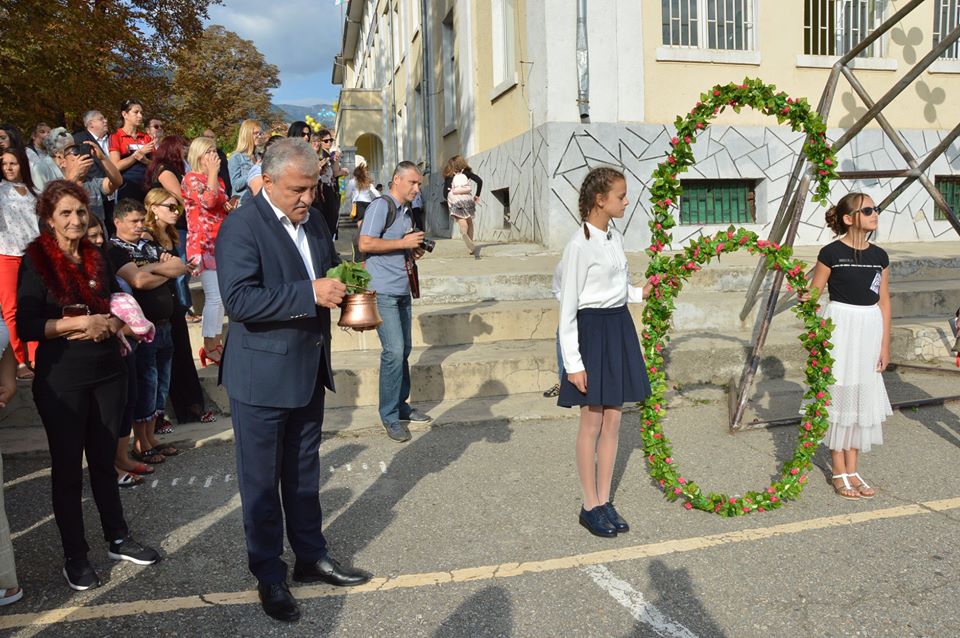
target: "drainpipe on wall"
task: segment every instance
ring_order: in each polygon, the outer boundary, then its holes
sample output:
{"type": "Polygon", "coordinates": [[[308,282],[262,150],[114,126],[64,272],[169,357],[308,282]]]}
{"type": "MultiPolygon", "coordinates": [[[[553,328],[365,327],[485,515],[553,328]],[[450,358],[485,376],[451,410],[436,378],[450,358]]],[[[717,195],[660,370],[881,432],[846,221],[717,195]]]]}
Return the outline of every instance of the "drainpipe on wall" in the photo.
{"type": "Polygon", "coordinates": [[[577,101],[580,117],[582,123],[590,123],[589,106],[589,61],[587,31],[587,0],[578,0],[577,7],[577,24],[576,53],[578,80],[578,97],[577,101]]]}
{"type": "Polygon", "coordinates": [[[428,19],[429,0],[421,0],[421,21],[420,32],[422,51],[422,64],[423,64],[421,97],[423,102],[422,108],[423,114],[424,135],[425,167],[424,173],[428,174],[432,171],[433,162],[432,123],[432,92],[431,88],[432,74],[432,68],[430,63],[431,48],[430,29],[432,25],[428,19]]]}
{"type": "MultiPolygon", "coordinates": [[[[390,66],[388,73],[390,78],[391,94],[391,106],[390,121],[392,122],[393,134],[394,165],[400,162],[399,151],[399,137],[400,133],[397,129],[396,96],[396,83],[397,79],[395,69],[396,69],[395,48],[395,27],[393,18],[394,14],[393,7],[389,5],[388,9],[389,17],[389,26],[390,40],[389,44],[390,54],[390,66]]],[[[388,167],[388,171],[392,176],[392,168],[388,167]]]]}

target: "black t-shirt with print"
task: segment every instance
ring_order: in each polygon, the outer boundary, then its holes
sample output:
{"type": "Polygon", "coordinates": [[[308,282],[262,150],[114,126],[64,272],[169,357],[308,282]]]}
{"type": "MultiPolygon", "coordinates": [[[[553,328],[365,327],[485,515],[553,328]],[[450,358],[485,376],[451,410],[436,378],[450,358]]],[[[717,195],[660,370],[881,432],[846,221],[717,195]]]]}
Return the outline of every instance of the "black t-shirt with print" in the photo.
{"type": "Polygon", "coordinates": [[[882,271],[889,266],[889,258],[886,251],[871,243],[866,250],[856,251],[838,239],[822,248],[817,260],[832,269],[827,283],[831,301],[855,305],[868,306],[878,303],[882,271]]]}
{"type": "MultiPolygon", "coordinates": [[[[160,255],[162,250],[156,243],[144,240],[140,240],[137,244],[126,242],[117,237],[112,237],[108,243],[107,252],[112,266],[117,271],[127,264],[132,262],[139,267],[160,261],[160,255]]],[[[148,291],[134,289],[133,294],[141,308],[145,317],[152,322],[169,320],[176,309],[175,294],[170,281],[148,291]]]]}

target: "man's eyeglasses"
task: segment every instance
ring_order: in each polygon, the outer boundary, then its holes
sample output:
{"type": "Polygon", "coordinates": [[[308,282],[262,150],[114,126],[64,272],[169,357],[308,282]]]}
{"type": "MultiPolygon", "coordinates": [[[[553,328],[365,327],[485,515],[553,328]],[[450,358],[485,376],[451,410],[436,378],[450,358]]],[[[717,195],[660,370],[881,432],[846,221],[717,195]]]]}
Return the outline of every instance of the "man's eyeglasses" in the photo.
{"type": "Polygon", "coordinates": [[[883,211],[878,207],[864,207],[856,211],[853,211],[853,214],[861,213],[865,216],[871,216],[876,213],[878,215],[883,211]]]}

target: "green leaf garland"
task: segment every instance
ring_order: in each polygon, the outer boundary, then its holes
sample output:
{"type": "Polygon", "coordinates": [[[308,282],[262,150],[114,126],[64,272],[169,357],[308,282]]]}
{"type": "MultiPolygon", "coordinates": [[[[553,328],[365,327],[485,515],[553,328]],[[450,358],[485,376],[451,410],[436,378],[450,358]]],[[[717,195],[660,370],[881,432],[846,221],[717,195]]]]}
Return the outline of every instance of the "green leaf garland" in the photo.
{"type": "Polygon", "coordinates": [[[831,344],[832,322],[818,317],[819,301],[815,296],[793,308],[805,328],[799,339],[807,353],[805,407],[793,456],[783,464],[779,478],[765,489],[734,496],[704,491],[697,483],[683,476],[661,424],[667,409],[665,397],[667,388],[663,353],[669,342],[669,329],[675,301],[687,279],[719,255],[742,250],[764,256],[769,269],[784,271],[788,288],[802,294],[810,291],[805,275],[806,264],[792,259],[791,248],[760,239],[755,232],[735,227],[693,240],[679,254],[665,255],[663,251],[672,244],[670,229],[677,225],[671,209],[679,203],[682,190],[678,176],[694,163],[692,145],[714,117],[728,107],[737,112],[746,105],[790,125],[794,131],[803,131],[807,138],[802,151],[813,166],[813,200],[825,205],[836,170],[836,157],[826,138],[826,127],[817,113],[811,109],[805,98],[795,99],[760,80],[747,78],[740,84],[717,85],[704,94],[687,116],[675,119],[676,132],[667,157],[654,171],[651,190],[653,207],[647,275],[654,288],[644,308],[642,342],[653,393],[642,405],[641,433],[650,475],[657,481],[670,501],[682,500],[684,506],[731,517],[770,510],[798,497],[807,481],[813,455],[828,427],[829,385],[833,383],[831,344]]]}

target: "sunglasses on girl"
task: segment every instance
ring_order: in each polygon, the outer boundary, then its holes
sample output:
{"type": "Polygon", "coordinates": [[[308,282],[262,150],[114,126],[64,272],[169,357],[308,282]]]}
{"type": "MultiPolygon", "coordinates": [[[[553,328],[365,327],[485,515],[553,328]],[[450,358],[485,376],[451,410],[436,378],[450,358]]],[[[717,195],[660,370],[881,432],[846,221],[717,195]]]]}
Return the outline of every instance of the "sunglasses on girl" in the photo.
{"type": "Polygon", "coordinates": [[[856,211],[853,211],[853,214],[861,213],[865,216],[869,217],[876,213],[878,216],[881,212],[881,209],[878,207],[864,207],[856,211]]]}
{"type": "Polygon", "coordinates": [[[166,203],[157,204],[158,206],[166,207],[169,211],[180,215],[183,211],[182,207],[179,204],[175,203],[170,204],[166,203]]]}

